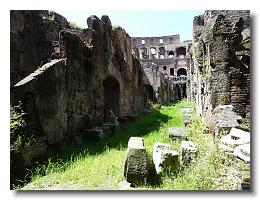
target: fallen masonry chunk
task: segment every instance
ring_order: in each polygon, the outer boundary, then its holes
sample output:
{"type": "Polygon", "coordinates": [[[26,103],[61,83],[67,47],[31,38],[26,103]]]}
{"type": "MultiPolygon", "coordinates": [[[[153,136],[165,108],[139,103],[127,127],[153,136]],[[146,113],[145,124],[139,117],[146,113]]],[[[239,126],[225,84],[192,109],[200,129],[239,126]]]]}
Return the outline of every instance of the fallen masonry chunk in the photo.
{"type": "Polygon", "coordinates": [[[225,145],[226,145],[234,149],[236,147],[239,145],[250,143],[250,133],[236,128],[232,128],[229,134],[221,138],[221,142],[225,145]]]}
{"type": "Polygon", "coordinates": [[[181,162],[183,165],[187,165],[194,162],[195,161],[196,153],[196,145],[190,141],[182,141],[180,149],[180,155],[181,159],[180,157],[181,162]]]}
{"type": "Polygon", "coordinates": [[[172,127],[168,128],[168,133],[170,138],[179,137],[184,138],[182,139],[187,139],[188,135],[188,134],[181,129],[177,127],[172,127]]]}
{"type": "Polygon", "coordinates": [[[214,127],[214,135],[217,136],[222,132],[225,134],[226,134],[230,131],[232,127],[238,127],[239,125],[238,121],[242,119],[241,116],[237,115],[233,110],[235,108],[231,105],[218,105],[212,112],[213,115],[211,120],[214,127]]]}
{"type": "Polygon", "coordinates": [[[120,182],[119,183],[119,190],[131,190],[131,183],[130,183],[125,180],[124,180],[120,182]]]}
{"type": "Polygon", "coordinates": [[[125,164],[124,175],[126,179],[126,181],[131,183],[134,185],[139,185],[143,183],[147,177],[148,172],[147,169],[147,158],[146,151],[144,145],[143,138],[139,137],[131,137],[128,142],[128,145],[127,156],[125,164]]]}
{"type": "Polygon", "coordinates": [[[178,152],[174,150],[170,150],[170,146],[169,144],[159,143],[155,143],[153,150],[153,162],[155,166],[156,172],[159,175],[164,171],[168,169],[172,170],[176,169],[179,163],[178,160],[178,152]]]}
{"type": "Polygon", "coordinates": [[[251,162],[250,161],[250,144],[243,144],[245,145],[240,145],[235,148],[234,151],[234,155],[241,159],[247,163],[251,162]]]}

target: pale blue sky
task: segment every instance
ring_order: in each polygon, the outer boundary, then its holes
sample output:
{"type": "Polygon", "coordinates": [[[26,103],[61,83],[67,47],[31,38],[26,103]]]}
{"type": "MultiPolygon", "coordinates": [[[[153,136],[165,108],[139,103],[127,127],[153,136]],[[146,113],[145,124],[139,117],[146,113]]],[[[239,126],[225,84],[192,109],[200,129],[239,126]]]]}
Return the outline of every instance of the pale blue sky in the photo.
{"type": "Polygon", "coordinates": [[[178,11],[173,10],[171,11],[130,11],[126,10],[118,11],[120,10],[96,11],[80,11],[58,10],[54,10],[58,13],[64,16],[67,20],[75,23],[79,25],[84,28],[87,28],[86,19],[91,15],[95,15],[100,18],[103,15],[108,15],[113,25],[119,25],[125,29],[129,34],[130,36],[135,37],[141,36],[145,37],[154,36],[160,36],[167,35],[180,34],[181,41],[188,40],[192,40],[192,24],[194,16],[198,15],[203,14],[204,10],[178,11]]]}

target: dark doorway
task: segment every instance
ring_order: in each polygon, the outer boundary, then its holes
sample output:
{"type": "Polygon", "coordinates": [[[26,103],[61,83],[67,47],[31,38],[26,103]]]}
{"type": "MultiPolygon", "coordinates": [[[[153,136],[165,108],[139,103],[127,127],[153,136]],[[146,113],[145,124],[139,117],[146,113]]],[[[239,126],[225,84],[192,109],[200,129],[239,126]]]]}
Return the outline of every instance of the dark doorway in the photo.
{"type": "Polygon", "coordinates": [[[169,51],[168,56],[168,58],[173,58],[174,56],[174,52],[173,51],[169,51]]]}
{"type": "Polygon", "coordinates": [[[177,75],[178,76],[183,75],[187,76],[187,70],[184,68],[180,68],[179,70],[178,68],[177,75]]]}
{"type": "Polygon", "coordinates": [[[103,81],[104,95],[104,115],[105,119],[108,119],[111,115],[111,111],[114,115],[119,116],[120,112],[120,106],[119,102],[120,98],[120,86],[118,82],[115,78],[111,77],[110,77],[103,81]]]}
{"type": "Polygon", "coordinates": [[[174,76],[174,68],[170,68],[170,75],[174,76]]]}
{"type": "Polygon", "coordinates": [[[176,99],[180,99],[187,98],[186,85],[186,83],[181,83],[183,84],[177,84],[176,87],[176,99]]]}
{"type": "Polygon", "coordinates": [[[148,94],[149,101],[154,102],[155,100],[155,93],[153,87],[150,85],[146,85],[146,89],[148,94]]]}

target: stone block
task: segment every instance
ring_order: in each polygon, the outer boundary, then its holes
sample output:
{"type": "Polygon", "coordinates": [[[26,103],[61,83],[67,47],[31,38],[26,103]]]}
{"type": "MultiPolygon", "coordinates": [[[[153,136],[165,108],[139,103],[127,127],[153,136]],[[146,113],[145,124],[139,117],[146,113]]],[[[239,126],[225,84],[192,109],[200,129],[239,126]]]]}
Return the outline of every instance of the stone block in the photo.
{"type": "Polygon", "coordinates": [[[244,162],[249,163],[250,163],[250,143],[246,144],[245,144],[237,146],[234,150],[234,155],[243,160],[244,162]]]}
{"type": "Polygon", "coordinates": [[[124,171],[124,175],[126,179],[126,181],[134,185],[139,185],[143,183],[147,177],[148,173],[147,167],[147,158],[146,151],[144,145],[143,138],[139,137],[131,137],[128,142],[127,158],[126,159],[124,171]]]}
{"type": "Polygon", "coordinates": [[[178,160],[178,152],[174,150],[170,150],[170,146],[169,144],[159,143],[155,143],[153,150],[153,162],[155,166],[156,172],[159,175],[164,171],[168,169],[172,170],[176,169],[179,163],[178,160]]]}
{"type": "Polygon", "coordinates": [[[231,128],[236,127],[240,126],[239,125],[238,121],[242,119],[241,116],[237,115],[233,110],[234,110],[234,107],[231,105],[219,105],[213,110],[212,115],[213,113],[212,120],[212,121],[214,125],[215,132],[215,136],[219,135],[221,131],[222,132],[225,134],[229,132],[231,128]]]}
{"type": "Polygon", "coordinates": [[[232,128],[229,134],[221,138],[221,142],[225,145],[230,146],[228,147],[234,148],[238,146],[239,145],[250,143],[250,133],[236,128],[232,128]]]}
{"type": "Polygon", "coordinates": [[[181,129],[177,127],[171,127],[169,128],[168,129],[168,133],[170,138],[179,137],[185,139],[187,139],[188,135],[186,132],[181,129]]]}
{"type": "Polygon", "coordinates": [[[187,165],[194,162],[195,161],[196,153],[197,149],[196,151],[196,145],[190,141],[182,141],[180,149],[180,158],[181,162],[183,165],[187,165]]]}

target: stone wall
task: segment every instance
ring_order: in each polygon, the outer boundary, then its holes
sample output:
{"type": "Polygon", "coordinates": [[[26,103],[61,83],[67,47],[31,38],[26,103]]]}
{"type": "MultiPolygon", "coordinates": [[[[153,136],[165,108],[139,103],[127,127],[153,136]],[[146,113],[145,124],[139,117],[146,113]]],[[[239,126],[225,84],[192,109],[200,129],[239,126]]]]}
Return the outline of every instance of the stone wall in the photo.
{"type": "Polygon", "coordinates": [[[11,60],[10,58],[11,86],[12,86],[19,81],[34,71],[39,67],[44,64],[48,62],[58,49],[59,34],[60,30],[66,28],[70,28],[68,21],[65,18],[58,14],[53,12],[36,10],[23,10],[19,11],[11,10],[10,13],[10,46],[11,60]]]}
{"type": "MultiPolygon", "coordinates": [[[[51,61],[43,65],[38,69],[11,87],[11,106],[18,105],[20,100],[22,103],[22,108],[26,114],[26,121],[31,124],[31,131],[35,137],[46,137],[48,148],[52,146],[56,148],[63,145],[75,136],[82,133],[85,129],[100,126],[105,122],[110,120],[111,110],[116,116],[123,117],[140,113],[147,107],[147,95],[143,81],[143,73],[139,61],[132,56],[131,40],[128,34],[121,28],[112,29],[111,23],[108,17],[104,16],[100,19],[95,16],[90,16],[87,20],[88,28],[81,31],[77,31],[69,29],[64,29],[57,33],[58,45],[58,50],[55,55],[56,59],[51,60],[51,55],[46,59],[51,61]]],[[[30,18],[26,18],[27,14],[32,15],[29,11],[14,11],[13,16],[22,16],[16,20],[26,20],[22,23],[29,27],[34,27],[36,22],[30,18]]],[[[27,36],[25,40],[21,39],[21,43],[27,44],[30,36],[37,35],[32,28],[32,34],[27,36]]],[[[16,60],[18,55],[11,50],[11,60],[16,60]]],[[[34,49],[35,53],[41,54],[38,49],[34,49]]],[[[45,27],[45,33],[51,30],[45,27]]],[[[30,44],[27,51],[32,51],[30,44]]],[[[33,66],[28,72],[34,69],[33,66]]]]}
{"type": "Polygon", "coordinates": [[[193,23],[193,44],[191,48],[192,57],[191,66],[191,81],[189,85],[189,98],[195,101],[198,110],[202,116],[210,117],[212,110],[218,105],[225,105],[230,104],[234,106],[234,111],[239,114],[244,118],[242,124],[244,124],[246,128],[250,128],[250,50],[250,24],[249,11],[238,11],[215,10],[211,11],[205,11],[204,15],[195,17],[193,23]]]}

